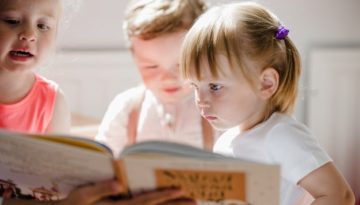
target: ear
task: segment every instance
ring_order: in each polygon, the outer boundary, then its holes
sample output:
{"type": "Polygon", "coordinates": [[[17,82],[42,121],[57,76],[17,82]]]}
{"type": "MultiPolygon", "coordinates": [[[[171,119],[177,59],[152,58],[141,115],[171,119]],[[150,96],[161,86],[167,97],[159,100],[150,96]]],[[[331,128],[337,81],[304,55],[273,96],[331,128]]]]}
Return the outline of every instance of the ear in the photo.
{"type": "Polygon", "coordinates": [[[260,77],[260,97],[264,99],[265,100],[269,99],[273,94],[277,91],[279,82],[279,75],[277,71],[274,68],[270,67],[271,68],[267,68],[261,72],[260,77]]]}

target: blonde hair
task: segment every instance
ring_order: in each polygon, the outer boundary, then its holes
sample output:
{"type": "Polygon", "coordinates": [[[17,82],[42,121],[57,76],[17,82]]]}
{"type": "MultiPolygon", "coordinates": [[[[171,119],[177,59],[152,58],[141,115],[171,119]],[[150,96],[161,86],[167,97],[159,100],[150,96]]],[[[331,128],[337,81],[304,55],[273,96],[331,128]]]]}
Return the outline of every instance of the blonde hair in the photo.
{"type": "Polygon", "coordinates": [[[211,75],[216,79],[221,73],[221,68],[217,67],[218,62],[217,57],[220,54],[225,56],[228,60],[234,72],[241,72],[254,88],[254,68],[246,65],[248,61],[254,62],[257,67],[262,70],[270,67],[275,69],[279,75],[279,85],[277,90],[269,100],[268,106],[265,115],[265,120],[274,112],[292,113],[294,108],[298,91],[297,86],[300,75],[300,58],[297,50],[288,36],[279,40],[274,37],[281,24],[275,15],[262,6],[256,3],[246,2],[223,5],[211,9],[201,16],[187,34],[183,42],[181,58],[181,65],[182,75],[188,79],[194,78],[201,80],[201,68],[200,64],[207,61],[211,75]]]}
{"type": "Polygon", "coordinates": [[[147,39],[151,39],[163,34],[173,32],[184,29],[187,30],[191,27],[197,17],[206,10],[206,6],[202,0],[133,0],[129,5],[125,15],[125,18],[123,26],[127,38],[136,36],[146,40],[147,39]]]}

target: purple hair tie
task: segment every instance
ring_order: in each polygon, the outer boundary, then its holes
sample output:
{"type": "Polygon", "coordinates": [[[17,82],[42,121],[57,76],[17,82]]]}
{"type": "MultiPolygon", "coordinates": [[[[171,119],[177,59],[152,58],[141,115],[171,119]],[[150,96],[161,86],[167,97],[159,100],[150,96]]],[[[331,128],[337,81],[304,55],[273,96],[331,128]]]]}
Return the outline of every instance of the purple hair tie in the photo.
{"type": "Polygon", "coordinates": [[[290,31],[283,26],[279,26],[279,27],[275,35],[275,37],[277,40],[281,40],[285,39],[289,32],[290,31]]]}

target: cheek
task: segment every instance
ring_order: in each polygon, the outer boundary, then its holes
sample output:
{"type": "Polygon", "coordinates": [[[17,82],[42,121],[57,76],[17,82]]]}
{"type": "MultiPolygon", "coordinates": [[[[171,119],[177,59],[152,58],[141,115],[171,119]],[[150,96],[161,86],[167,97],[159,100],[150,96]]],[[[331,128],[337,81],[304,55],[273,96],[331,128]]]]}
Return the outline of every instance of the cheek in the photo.
{"type": "Polygon", "coordinates": [[[159,75],[160,77],[160,72],[155,70],[140,70],[140,74],[143,82],[145,85],[150,86],[158,83],[159,75]]]}
{"type": "Polygon", "coordinates": [[[49,33],[47,34],[42,36],[42,38],[38,40],[39,42],[39,44],[38,45],[43,52],[43,55],[46,56],[50,53],[54,53],[56,49],[56,45],[57,41],[56,36],[54,33],[49,33]]]}
{"type": "Polygon", "coordinates": [[[219,112],[228,117],[233,115],[233,114],[238,112],[239,107],[241,107],[241,101],[233,94],[231,95],[228,93],[225,94],[213,96],[211,100],[213,109],[217,112],[219,112]]]}
{"type": "Polygon", "coordinates": [[[2,32],[0,28],[0,48],[2,50],[9,46],[12,41],[13,37],[15,36],[13,35],[7,35],[1,34],[1,33],[2,32]]]}

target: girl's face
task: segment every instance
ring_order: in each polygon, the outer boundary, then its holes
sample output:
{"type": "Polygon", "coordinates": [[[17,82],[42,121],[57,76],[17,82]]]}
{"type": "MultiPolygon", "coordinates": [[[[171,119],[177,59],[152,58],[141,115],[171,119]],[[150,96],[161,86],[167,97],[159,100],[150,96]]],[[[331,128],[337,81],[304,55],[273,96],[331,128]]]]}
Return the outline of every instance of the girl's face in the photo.
{"type": "Polygon", "coordinates": [[[60,17],[61,7],[59,0],[1,0],[0,3],[0,70],[21,71],[31,69],[43,62],[47,56],[54,48],[56,37],[58,22],[60,17]]]}
{"type": "Polygon", "coordinates": [[[175,103],[181,101],[185,97],[191,94],[191,90],[189,86],[184,84],[184,81],[180,79],[179,66],[179,61],[180,49],[183,38],[187,31],[182,31],[159,36],[159,37],[149,40],[145,40],[135,37],[131,38],[132,50],[134,59],[143,81],[146,87],[151,90],[158,99],[163,103],[175,103]]]}
{"type": "Polygon", "coordinates": [[[228,129],[239,125],[241,130],[246,130],[256,125],[262,119],[263,111],[265,108],[265,101],[261,99],[256,88],[253,88],[240,72],[235,72],[232,70],[228,61],[224,56],[218,56],[218,66],[224,72],[217,79],[211,76],[208,64],[202,61],[201,66],[201,81],[192,79],[189,81],[194,88],[196,104],[201,113],[202,116],[209,121],[212,126],[221,130],[228,129]]]}

